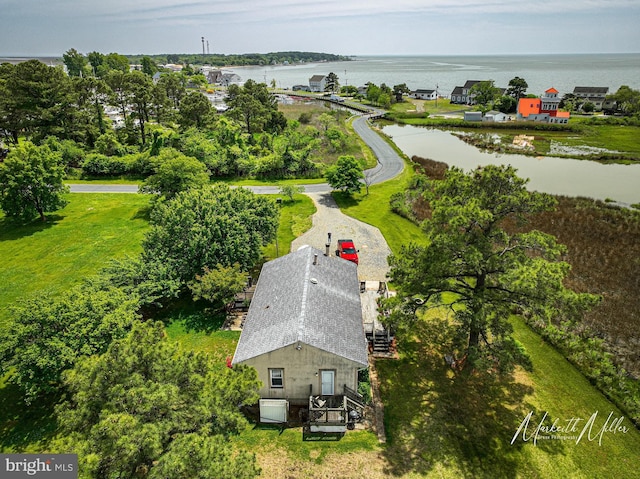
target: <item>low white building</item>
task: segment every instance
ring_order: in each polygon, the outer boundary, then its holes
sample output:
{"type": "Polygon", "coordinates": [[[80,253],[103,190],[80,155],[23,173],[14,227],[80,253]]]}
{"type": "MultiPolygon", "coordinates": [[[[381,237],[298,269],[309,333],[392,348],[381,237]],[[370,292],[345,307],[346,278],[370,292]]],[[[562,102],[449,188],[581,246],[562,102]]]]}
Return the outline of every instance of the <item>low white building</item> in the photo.
{"type": "Polygon", "coordinates": [[[507,121],[508,117],[508,115],[499,111],[491,110],[484,114],[482,121],[491,122],[502,122],[507,121]]]}
{"type": "Polygon", "coordinates": [[[418,89],[414,91],[410,94],[410,98],[425,100],[435,100],[437,97],[437,90],[425,89],[418,89]]]}

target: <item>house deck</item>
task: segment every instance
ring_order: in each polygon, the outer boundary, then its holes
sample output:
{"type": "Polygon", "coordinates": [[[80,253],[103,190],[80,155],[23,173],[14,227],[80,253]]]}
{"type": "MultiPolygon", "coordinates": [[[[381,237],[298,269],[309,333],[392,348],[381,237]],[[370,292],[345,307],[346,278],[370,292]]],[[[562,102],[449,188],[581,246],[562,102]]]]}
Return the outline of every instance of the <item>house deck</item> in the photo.
{"type": "Polygon", "coordinates": [[[373,281],[362,281],[360,287],[363,324],[365,335],[370,345],[370,351],[374,356],[383,357],[396,357],[391,353],[393,337],[391,331],[387,330],[379,319],[380,314],[378,310],[378,300],[380,297],[387,298],[395,295],[395,292],[388,290],[385,282],[373,281]]]}

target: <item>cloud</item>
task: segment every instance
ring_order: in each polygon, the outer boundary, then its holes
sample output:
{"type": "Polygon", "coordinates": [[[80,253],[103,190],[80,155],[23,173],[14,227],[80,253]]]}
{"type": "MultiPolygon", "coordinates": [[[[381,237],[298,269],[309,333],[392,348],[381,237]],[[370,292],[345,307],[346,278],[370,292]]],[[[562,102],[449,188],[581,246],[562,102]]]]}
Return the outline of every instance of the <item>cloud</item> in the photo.
{"type": "Polygon", "coordinates": [[[638,30],[632,23],[640,11],[640,0],[367,0],[325,0],[318,2],[305,0],[69,0],[3,0],[3,26],[0,33],[0,54],[25,54],[30,51],[39,54],[44,45],[51,53],[64,51],[74,45],[79,51],[164,52],[197,50],[202,34],[224,52],[267,51],[297,49],[343,53],[390,53],[406,51],[430,53],[464,53],[472,49],[479,52],[536,51],[544,45],[544,51],[586,52],[605,44],[617,46],[622,51],[637,50],[640,40],[638,30]],[[506,34],[511,35],[508,42],[503,41],[506,34]]]}
{"type": "Polygon", "coordinates": [[[364,16],[408,14],[450,14],[455,11],[467,14],[502,14],[507,13],[523,15],[557,14],[639,8],[639,0],[538,0],[534,2],[527,0],[495,0],[491,1],[467,0],[406,0],[369,0],[365,3],[360,0],[326,0],[318,2],[295,0],[222,0],[204,1],[182,0],[108,0],[100,2],[79,0],[6,0],[8,4],[4,12],[18,12],[22,15],[39,15],[51,18],[74,17],[101,17],[106,19],[136,21],[170,19],[232,17],[239,22],[258,22],[285,17],[300,20],[319,18],[356,18],[364,16]]]}

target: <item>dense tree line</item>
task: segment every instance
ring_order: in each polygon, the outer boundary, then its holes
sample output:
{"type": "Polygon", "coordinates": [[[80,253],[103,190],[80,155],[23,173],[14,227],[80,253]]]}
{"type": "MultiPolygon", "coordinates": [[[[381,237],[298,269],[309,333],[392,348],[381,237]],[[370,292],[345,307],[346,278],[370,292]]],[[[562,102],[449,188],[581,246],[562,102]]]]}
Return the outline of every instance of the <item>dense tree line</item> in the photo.
{"type": "Polygon", "coordinates": [[[227,55],[223,54],[166,54],[143,56],[140,55],[136,56],[129,55],[127,57],[132,64],[140,64],[145,57],[150,58],[158,64],[163,64],[167,63],[178,64],[206,65],[223,66],[233,65],[237,66],[248,65],[259,65],[280,64],[287,62],[291,64],[298,63],[347,61],[351,60],[351,57],[325,53],[291,51],[283,52],[236,54],[227,55]]]}
{"type": "Polygon", "coordinates": [[[249,81],[242,87],[236,85],[229,88],[228,111],[223,115],[216,114],[209,99],[197,88],[189,88],[191,78],[181,73],[166,73],[154,82],[149,72],[130,70],[126,58],[115,54],[104,55],[94,52],[84,57],[71,49],[65,55],[69,76],[59,68],[47,66],[37,60],[0,66],[0,136],[11,150],[23,138],[37,145],[56,140],[64,150],[74,150],[73,155],[62,158],[67,174],[81,174],[88,177],[131,175],[146,177],[160,167],[161,149],[173,148],[204,163],[211,177],[252,175],[278,177],[295,176],[318,176],[322,171],[313,155],[319,145],[317,129],[301,128],[299,122],[287,122],[265,85],[249,81]],[[111,121],[105,113],[108,108],[112,111],[111,121]]]}

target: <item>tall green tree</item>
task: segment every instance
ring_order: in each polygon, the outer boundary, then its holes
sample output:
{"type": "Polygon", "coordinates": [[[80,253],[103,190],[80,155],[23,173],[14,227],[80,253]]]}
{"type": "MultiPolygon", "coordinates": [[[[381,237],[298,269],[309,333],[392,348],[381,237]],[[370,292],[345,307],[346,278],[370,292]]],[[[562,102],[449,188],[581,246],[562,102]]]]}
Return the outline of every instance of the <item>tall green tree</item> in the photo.
{"type": "Polygon", "coordinates": [[[635,90],[626,85],[621,85],[616,93],[607,98],[616,102],[617,109],[625,115],[634,115],[640,113],[640,90],[635,90]]]}
{"type": "Polygon", "coordinates": [[[131,94],[128,87],[126,73],[116,70],[112,70],[104,75],[104,80],[110,89],[109,98],[109,104],[119,109],[124,121],[126,121],[129,115],[129,107],[131,94]]]}
{"type": "Polygon", "coordinates": [[[68,75],[74,77],[79,77],[84,75],[84,69],[87,64],[87,58],[76,50],[77,49],[72,48],[63,54],[63,61],[67,69],[68,75]]]}
{"type": "Polygon", "coordinates": [[[88,146],[93,147],[98,137],[106,132],[103,105],[107,103],[109,96],[110,90],[104,81],[98,78],[92,77],[79,77],[72,80],[72,86],[73,90],[72,95],[73,103],[75,107],[73,117],[73,128],[70,132],[70,137],[75,141],[86,143],[88,146]]]}
{"type": "Polygon", "coordinates": [[[67,132],[73,128],[72,118],[74,109],[71,94],[72,90],[69,78],[60,67],[50,67],[37,60],[31,60],[17,64],[11,68],[3,66],[0,72],[8,98],[0,101],[0,108],[6,108],[6,113],[0,114],[0,122],[4,123],[13,136],[25,135],[30,139],[34,138],[41,139],[51,135],[63,137],[68,137],[67,132]]]}
{"type": "Polygon", "coordinates": [[[93,75],[98,77],[101,65],[104,63],[104,56],[101,52],[93,51],[87,54],[87,60],[92,69],[93,75]]]}
{"type": "Polygon", "coordinates": [[[396,102],[402,102],[403,100],[403,95],[412,93],[411,92],[411,91],[406,84],[407,83],[401,83],[403,84],[394,85],[393,90],[394,97],[396,102]]]}
{"type": "Polygon", "coordinates": [[[350,155],[339,157],[336,163],[327,169],[325,174],[327,181],[332,188],[344,191],[349,194],[358,193],[362,187],[361,179],[364,177],[363,168],[356,158],[350,155]]]}
{"type": "Polygon", "coordinates": [[[137,323],[126,337],[113,342],[103,355],[86,358],[65,374],[65,384],[70,394],[69,400],[57,408],[58,421],[65,437],[54,446],[60,452],[78,453],[81,478],[161,478],[244,479],[254,478],[259,474],[254,455],[234,448],[228,439],[246,427],[247,422],[238,408],[257,401],[260,383],[254,369],[243,367],[226,368],[223,364],[215,364],[207,355],[182,350],[177,343],[168,341],[163,323],[137,323]]]}
{"type": "Polygon", "coordinates": [[[184,76],[179,73],[171,73],[162,75],[158,82],[158,85],[164,88],[167,96],[172,103],[174,108],[178,109],[182,100],[186,94],[186,80],[184,76]]]}
{"type": "Polygon", "coordinates": [[[520,98],[525,97],[528,86],[527,82],[522,78],[517,76],[509,81],[508,88],[506,92],[506,95],[510,96],[518,102],[520,98]]]}
{"type": "Polygon", "coordinates": [[[338,91],[340,86],[339,84],[339,80],[338,75],[333,72],[331,72],[326,76],[325,81],[325,91],[334,93],[338,91]]]}
{"type": "Polygon", "coordinates": [[[212,109],[211,102],[201,93],[197,91],[193,91],[188,93],[182,100],[179,107],[179,113],[180,115],[179,122],[182,127],[186,129],[192,126],[199,128],[204,126],[210,116],[212,109]]]}
{"type": "Polygon", "coordinates": [[[155,63],[150,57],[146,56],[144,56],[141,60],[141,62],[142,72],[147,75],[151,77],[158,71],[157,65],[155,63]]]}
{"type": "Polygon", "coordinates": [[[257,83],[252,80],[248,80],[243,87],[236,85],[229,86],[227,103],[229,109],[226,115],[234,119],[241,121],[245,126],[247,133],[253,133],[262,131],[266,128],[272,130],[271,126],[281,127],[282,114],[278,111],[276,98],[268,91],[266,84],[262,83],[257,83]]]}
{"type": "Polygon", "coordinates": [[[67,202],[62,195],[68,191],[68,187],[64,185],[65,170],[60,153],[52,151],[47,145],[37,146],[29,142],[23,142],[11,151],[4,162],[0,163],[0,206],[7,216],[24,220],[32,220],[37,214],[42,221],[46,220],[45,213],[55,211],[65,206],[67,202]]]}
{"type": "Polygon", "coordinates": [[[218,264],[228,267],[237,262],[243,271],[247,271],[257,263],[261,256],[261,248],[275,238],[278,222],[278,210],[273,200],[263,196],[259,196],[244,188],[232,189],[222,183],[209,188],[193,189],[179,193],[171,200],[158,203],[151,214],[152,226],[143,243],[143,261],[148,264],[161,264],[168,267],[179,281],[185,284],[203,271],[205,267],[213,268],[218,264]]]}
{"type": "Polygon", "coordinates": [[[31,402],[41,394],[58,390],[61,385],[61,372],[75,365],[79,358],[104,352],[114,338],[124,337],[137,317],[136,311],[138,306],[136,298],[128,295],[117,289],[94,290],[84,286],[79,286],[57,297],[45,293],[21,303],[13,309],[12,320],[9,327],[0,329],[0,364],[3,374],[11,371],[10,380],[24,389],[26,401],[31,402]]]}
{"type": "Polygon", "coordinates": [[[136,126],[140,133],[140,138],[142,145],[145,145],[147,140],[146,123],[149,122],[152,103],[152,99],[153,83],[150,77],[139,71],[135,70],[125,75],[125,88],[129,95],[129,105],[133,111],[132,115],[136,122],[136,126]]]}
{"type": "Polygon", "coordinates": [[[0,135],[8,142],[14,144],[18,144],[19,137],[22,125],[22,113],[18,106],[18,103],[12,92],[11,83],[12,77],[15,73],[15,65],[8,63],[4,63],[0,65],[0,135]]]}
{"type": "Polygon", "coordinates": [[[118,71],[124,73],[128,73],[130,70],[130,65],[129,61],[126,56],[115,53],[110,53],[105,55],[102,63],[102,67],[100,70],[101,76],[103,76],[109,72],[113,70],[118,71]]]}
{"type": "Polygon", "coordinates": [[[469,96],[475,104],[477,104],[481,106],[483,110],[488,110],[493,102],[500,96],[500,89],[494,86],[493,80],[489,80],[487,81],[482,81],[473,85],[469,91],[469,96]]]}
{"type": "Polygon", "coordinates": [[[165,161],[160,160],[154,169],[154,173],[147,178],[141,187],[141,192],[152,193],[156,193],[168,199],[172,198],[180,192],[195,188],[201,188],[209,183],[209,174],[205,165],[195,158],[180,155],[165,161]]]}
{"type": "Polygon", "coordinates": [[[509,371],[517,364],[528,365],[528,358],[524,350],[511,336],[513,330],[508,318],[516,311],[540,321],[577,321],[598,299],[593,295],[576,293],[564,287],[563,282],[571,267],[560,259],[565,250],[552,236],[538,231],[510,234],[504,228],[506,221],[524,222],[529,215],[553,209],[556,202],[550,195],[526,191],[527,180],[519,178],[512,166],[487,166],[466,174],[455,167],[448,171],[443,181],[427,181],[424,195],[429,204],[432,216],[423,223],[427,246],[407,245],[398,255],[390,257],[391,277],[398,290],[398,296],[387,305],[393,308],[390,322],[406,327],[421,317],[421,313],[431,308],[442,308],[445,328],[451,328],[449,345],[454,356],[467,358],[467,363],[479,368],[509,371]]]}

